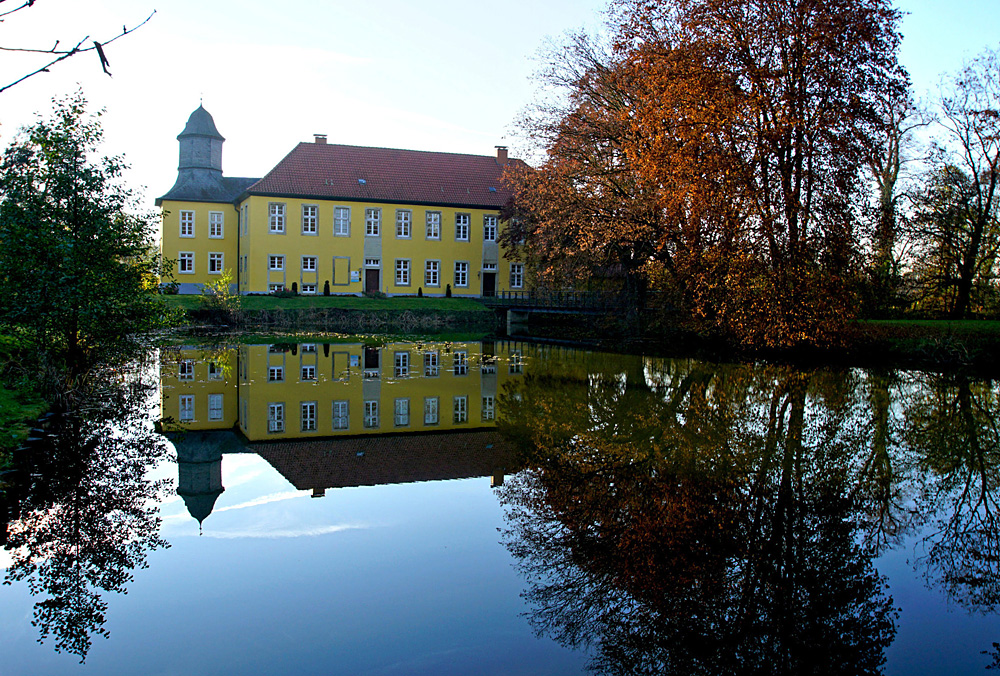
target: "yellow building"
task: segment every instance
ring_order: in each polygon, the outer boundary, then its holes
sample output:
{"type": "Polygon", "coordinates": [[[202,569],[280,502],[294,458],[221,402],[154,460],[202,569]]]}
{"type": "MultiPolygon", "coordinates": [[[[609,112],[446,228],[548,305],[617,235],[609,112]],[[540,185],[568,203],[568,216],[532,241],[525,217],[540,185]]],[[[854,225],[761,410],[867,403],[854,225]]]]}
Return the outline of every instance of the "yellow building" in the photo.
{"type": "Polygon", "coordinates": [[[317,135],[312,143],[300,143],[263,178],[226,178],[221,171],[222,138],[208,112],[199,106],[179,136],[180,158],[177,181],[170,191],[155,202],[163,209],[162,254],[173,262],[180,293],[198,293],[207,284],[229,270],[240,293],[268,293],[287,288],[303,294],[356,294],[378,291],[391,295],[422,295],[488,296],[503,290],[520,290],[526,282],[522,263],[507,261],[497,241],[501,227],[500,210],[511,196],[500,179],[509,161],[505,147],[498,147],[496,157],[327,144],[325,136],[317,135]]]}
{"type": "Polygon", "coordinates": [[[196,431],[238,429],[252,442],[357,435],[456,431],[495,426],[497,394],[508,380],[524,376],[524,349],[515,343],[471,342],[396,342],[375,346],[353,343],[249,345],[221,352],[208,352],[192,347],[166,353],[161,366],[162,417],[177,422],[182,429],[196,431]]]}

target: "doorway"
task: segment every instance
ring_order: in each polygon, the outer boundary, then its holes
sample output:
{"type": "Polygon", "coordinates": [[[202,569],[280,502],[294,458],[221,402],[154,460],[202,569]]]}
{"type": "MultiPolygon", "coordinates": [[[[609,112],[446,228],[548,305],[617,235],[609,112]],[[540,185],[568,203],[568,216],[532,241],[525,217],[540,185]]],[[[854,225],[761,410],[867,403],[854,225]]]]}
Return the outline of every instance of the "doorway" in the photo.
{"type": "Polygon", "coordinates": [[[496,293],[496,272],[482,272],[482,293],[483,297],[493,297],[496,293]]]}
{"type": "Polygon", "coordinates": [[[365,292],[368,293],[378,292],[380,289],[380,270],[377,268],[366,268],[365,273],[365,292]]]}

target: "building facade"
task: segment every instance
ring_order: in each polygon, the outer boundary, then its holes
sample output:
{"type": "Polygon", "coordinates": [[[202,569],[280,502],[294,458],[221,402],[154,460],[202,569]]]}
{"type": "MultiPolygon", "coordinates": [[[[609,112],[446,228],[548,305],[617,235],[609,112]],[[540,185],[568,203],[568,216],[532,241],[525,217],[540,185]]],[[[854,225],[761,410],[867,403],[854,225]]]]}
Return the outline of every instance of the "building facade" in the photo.
{"type": "Polygon", "coordinates": [[[489,296],[501,290],[519,290],[525,287],[524,264],[506,259],[498,241],[501,209],[511,197],[501,181],[509,162],[506,148],[498,147],[496,157],[327,144],[326,137],[318,134],[311,143],[300,143],[262,179],[223,177],[221,161],[223,140],[210,114],[199,106],[179,136],[180,156],[177,182],[156,204],[162,208],[162,254],[173,263],[180,293],[199,293],[205,285],[228,273],[239,293],[271,293],[285,288],[303,294],[358,294],[378,291],[388,295],[489,296]]]}

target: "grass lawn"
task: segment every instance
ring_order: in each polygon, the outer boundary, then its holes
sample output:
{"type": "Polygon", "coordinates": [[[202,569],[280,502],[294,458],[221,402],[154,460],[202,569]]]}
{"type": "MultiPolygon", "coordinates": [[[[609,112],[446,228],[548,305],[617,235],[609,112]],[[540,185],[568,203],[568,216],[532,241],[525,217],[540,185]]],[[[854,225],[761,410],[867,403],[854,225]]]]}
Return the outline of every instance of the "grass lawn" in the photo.
{"type": "MultiPolygon", "coordinates": [[[[351,310],[383,311],[388,310],[400,311],[411,310],[433,310],[455,312],[480,312],[485,311],[484,305],[473,299],[448,298],[395,297],[380,299],[352,296],[300,296],[289,298],[278,298],[270,296],[244,296],[243,301],[243,308],[247,310],[259,310],[329,308],[351,310]]],[[[170,306],[187,310],[199,309],[201,305],[200,295],[173,295],[163,297],[170,306]]]]}

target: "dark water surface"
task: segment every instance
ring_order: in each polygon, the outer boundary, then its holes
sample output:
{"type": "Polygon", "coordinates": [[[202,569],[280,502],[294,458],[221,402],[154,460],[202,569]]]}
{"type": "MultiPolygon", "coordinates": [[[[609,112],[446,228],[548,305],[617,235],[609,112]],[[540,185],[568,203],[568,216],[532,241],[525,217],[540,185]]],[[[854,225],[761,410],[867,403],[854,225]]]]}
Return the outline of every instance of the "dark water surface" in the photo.
{"type": "Polygon", "coordinates": [[[972,376],[903,372],[803,370],[774,365],[737,365],[593,353],[521,343],[397,342],[348,338],[324,342],[163,349],[132,370],[99,372],[31,444],[7,488],[1,559],[9,585],[0,588],[0,674],[254,674],[259,673],[450,674],[627,674],[978,674],[997,661],[1000,548],[1000,387],[972,376]],[[170,441],[152,427],[161,418],[170,441]]]}

